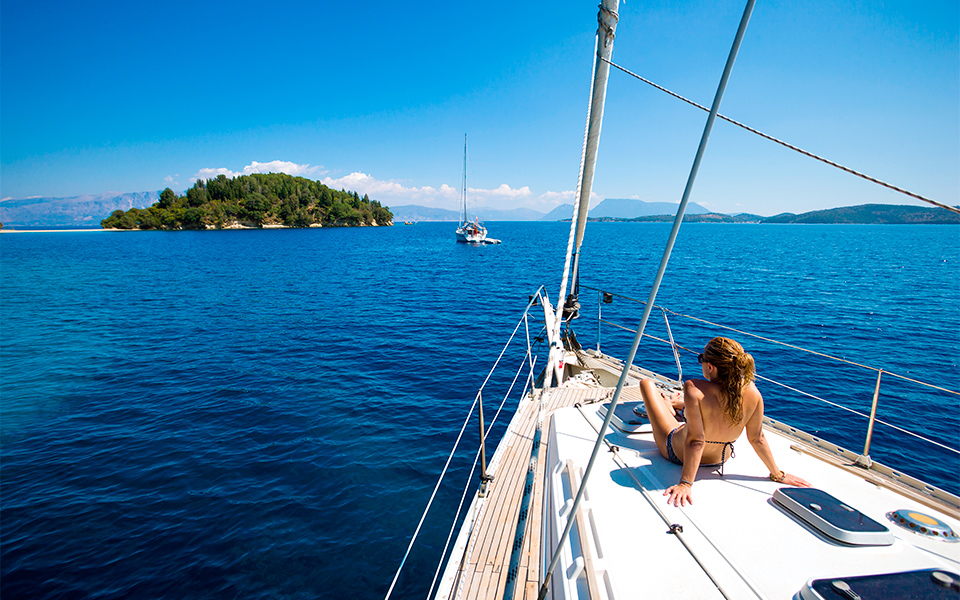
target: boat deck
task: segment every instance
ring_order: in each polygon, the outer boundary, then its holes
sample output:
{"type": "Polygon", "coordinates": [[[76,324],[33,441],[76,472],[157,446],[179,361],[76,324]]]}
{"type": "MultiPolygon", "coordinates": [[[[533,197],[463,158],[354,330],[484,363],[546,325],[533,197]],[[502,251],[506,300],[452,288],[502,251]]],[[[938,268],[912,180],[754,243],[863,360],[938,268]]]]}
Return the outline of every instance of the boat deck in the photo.
{"type": "MultiPolygon", "coordinates": [[[[508,581],[512,581],[509,576],[518,523],[524,504],[524,492],[531,475],[533,484],[529,493],[529,504],[526,509],[531,518],[526,519],[523,540],[516,569],[516,581],[513,598],[536,600],[540,583],[541,523],[546,456],[546,439],[550,416],[556,410],[598,400],[613,392],[608,388],[590,388],[560,387],[543,393],[541,408],[541,392],[523,401],[495,455],[488,470],[496,478],[489,485],[486,496],[478,507],[479,514],[477,523],[470,534],[451,598],[471,599],[503,598],[508,581]],[[533,451],[538,419],[542,419],[543,444],[538,444],[535,456],[533,451]]],[[[624,388],[622,395],[623,400],[639,399],[639,388],[624,388]]]]}
{"type": "MultiPolygon", "coordinates": [[[[661,492],[680,476],[680,467],[661,458],[648,424],[638,421],[633,410],[641,403],[638,386],[624,387],[607,440],[618,452],[602,452],[582,505],[574,518],[575,525],[553,577],[549,598],[588,597],[600,600],[629,597],[728,598],[793,598],[808,580],[836,577],[854,577],[919,569],[939,569],[960,581],[960,545],[928,538],[892,525],[888,517],[894,511],[929,514],[960,532],[956,498],[933,489],[910,491],[876,473],[851,466],[847,456],[821,454],[822,441],[770,420],[765,424],[765,436],[780,466],[878,522],[892,528],[893,544],[853,546],[831,540],[792,515],[771,499],[780,486],[765,477],[765,467],[744,437],[737,441],[739,453],[724,464],[725,475],[702,469],[697,476],[697,503],[681,509],[667,505],[661,492]]],[[[600,385],[583,386],[569,380],[561,387],[545,392],[538,391],[521,402],[487,470],[494,476],[485,497],[475,499],[445,573],[438,599],[537,598],[544,560],[552,551],[541,547],[544,539],[554,548],[572,498],[578,486],[614,389],[600,385]],[[518,542],[518,522],[522,528],[522,544],[518,542]]]]}

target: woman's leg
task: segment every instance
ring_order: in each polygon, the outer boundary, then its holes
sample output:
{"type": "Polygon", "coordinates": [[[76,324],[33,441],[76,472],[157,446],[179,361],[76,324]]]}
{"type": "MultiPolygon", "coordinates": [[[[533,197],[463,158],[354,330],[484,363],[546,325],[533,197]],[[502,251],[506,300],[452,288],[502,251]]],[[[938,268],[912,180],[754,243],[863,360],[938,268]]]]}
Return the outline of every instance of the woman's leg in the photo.
{"type": "Polygon", "coordinates": [[[666,442],[668,434],[681,424],[675,417],[674,410],[667,400],[649,379],[643,379],[640,384],[640,388],[646,410],[652,426],[655,441],[662,455],[667,458],[666,442]]]}

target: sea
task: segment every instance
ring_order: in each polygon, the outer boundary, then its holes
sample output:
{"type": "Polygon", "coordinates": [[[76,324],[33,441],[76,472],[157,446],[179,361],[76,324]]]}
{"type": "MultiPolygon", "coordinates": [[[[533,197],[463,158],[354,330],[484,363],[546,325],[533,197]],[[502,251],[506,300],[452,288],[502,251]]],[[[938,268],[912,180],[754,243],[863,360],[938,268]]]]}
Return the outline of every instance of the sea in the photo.
{"type": "MultiPolygon", "coordinates": [[[[391,598],[427,598],[464,489],[473,494],[480,424],[468,414],[482,385],[488,457],[537,366],[523,366],[528,339],[543,361],[543,309],[525,309],[540,286],[557,302],[570,223],[488,222],[498,245],[457,244],[452,223],[421,223],[389,227],[219,231],[3,233],[0,238],[0,592],[4,600],[50,598],[384,598],[406,554],[391,598]],[[446,474],[421,525],[421,518],[443,470],[446,474]],[[444,468],[463,426],[460,448],[444,468]]],[[[768,415],[857,452],[862,451],[878,370],[882,370],[872,458],[958,495],[960,476],[960,226],[687,224],[682,227],[635,362],[676,378],[698,377],[696,354],[716,334],[738,339],[755,359],[768,415]]],[[[571,325],[581,345],[624,356],[631,344],[671,227],[660,223],[590,223],[579,259],[580,316],[571,325]]]]}

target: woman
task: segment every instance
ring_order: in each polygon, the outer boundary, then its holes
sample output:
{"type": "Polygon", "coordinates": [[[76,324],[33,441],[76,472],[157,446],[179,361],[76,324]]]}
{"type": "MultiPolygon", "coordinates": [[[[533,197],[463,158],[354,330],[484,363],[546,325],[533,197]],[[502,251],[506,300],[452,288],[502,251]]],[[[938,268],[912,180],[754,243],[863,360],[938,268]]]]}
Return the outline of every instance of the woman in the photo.
{"type": "Polygon", "coordinates": [[[753,359],[736,341],[718,336],[711,340],[698,357],[705,380],[692,380],[685,382],[683,399],[685,424],[678,421],[668,400],[646,379],[641,382],[641,391],[657,445],[662,455],[670,461],[683,466],[680,482],[664,491],[668,503],[681,507],[692,502],[692,489],[698,467],[719,467],[733,455],[733,445],[746,427],[748,440],[770,472],[771,481],[808,488],[807,482],[778,468],[763,433],[763,398],[754,383],[755,367],[753,359]]]}

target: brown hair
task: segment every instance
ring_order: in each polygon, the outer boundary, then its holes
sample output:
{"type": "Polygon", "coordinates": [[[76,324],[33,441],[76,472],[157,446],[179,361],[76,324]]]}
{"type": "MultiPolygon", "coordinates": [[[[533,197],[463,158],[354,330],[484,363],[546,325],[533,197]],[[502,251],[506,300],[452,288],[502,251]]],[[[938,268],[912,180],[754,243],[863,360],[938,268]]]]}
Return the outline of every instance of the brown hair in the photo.
{"type": "Polygon", "coordinates": [[[722,403],[724,411],[733,423],[739,423],[742,419],[742,392],[745,387],[755,380],[755,365],[753,357],[745,351],[739,343],[731,339],[722,337],[716,337],[707,344],[704,350],[704,361],[714,365],[717,369],[717,375],[714,381],[720,386],[722,403]]]}

